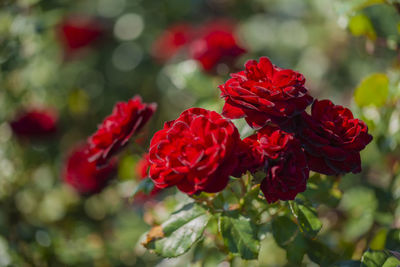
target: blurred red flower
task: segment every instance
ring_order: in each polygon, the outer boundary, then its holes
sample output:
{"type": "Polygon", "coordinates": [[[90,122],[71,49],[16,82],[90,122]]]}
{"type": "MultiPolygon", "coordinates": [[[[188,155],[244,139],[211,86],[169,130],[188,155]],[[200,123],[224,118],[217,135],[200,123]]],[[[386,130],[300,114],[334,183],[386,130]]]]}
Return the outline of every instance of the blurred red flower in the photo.
{"type": "Polygon", "coordinates": [[[64,171],[63,176],[64,182],[72,186],[75,190],[84,195],[92,194],[100,192],[107,184],[113,177],[116,171],[116,160],[111,160],[105,165],[99,168],[95,161],[89,162],[88,159],[88,154],[85,152],[87,148],[87,144],[76,147],[71,153],[70,153],[64,167],[64,171]]]}
{"type": "Polygon", "coordinates": [[[116,153],[123,147],[126,145],[130,138],[142,128],[152,116],[156,109],[156,104],[154,103],[149,104],[143,103],[139,96],[135,96],[134,98],[126,102],[117,102],[111,115],[105,118],[101,125],[99,125],[98,129],[88,140],[88,151],[90,161],[96,161],[98,165],[104,164],[116,153]]]}
{"type": "Polygon", "coordinates": [[[219,86],[221,93],[221,97],[225,99],[225,103],[222,114],[226,117],[232,119],[245,118],[249,125],[253,128],[258,129],[263,127],[269,122],[277,123],[282,126],[295,116],[300,114],[304,111],[306,107],[312,103],[313,99],[309,94],[305,86],[305,79],[303,75],[290,69],[282,69],[272,64],[270,60],[266,57],[261,57],[259,61],[253,60],[249,60],[245,65],[245,70],[231,75],[232,77],[224,84],[219,86]]]}
{"type": "Polygon", "coordinates": [[[13,131],[17,136],[24,137],[41,137],[48,136],[55,133],[58,127],[56,126],[58,119],[55,111],[47,109],[47,110],[32,109],[30,110],[22,111],[14,120],[9,123],[13,131]]]}
{"type": "Polygon", "coordinates": [[[178,119],[165,123],[164,128],[156,133],[151,140],[149,156],[149,160],[151,165],[149,174],[157,187],[164,188],[176,185],[179,190],[188,194],[194,194],[202,191],[211,193],[220,191],[224,189],[228,182],[229,178],[237,164],[237,157],[235,152],[238,142],[240,142],[239,134],[233,123],[226,119],[216,112],[198,108],[190,108],[182,113],[178,119]]]}
{"type": "Polygon", "coordinates": [[[348,109],[338,105],[334,105],[330,100],[315,100],[312,106],[311,116],[304,112],[302,115],[303,128],[299,135],[307,153],[310,169],[314,171],[328,175],[332,175],[351,172],[356,173],[361,172],[361,166],[360,151],[364,149],[366,145],[371,142],[372,136],[368,134],[368,127],[363,121],[354,118],[352,112],[348,109]]]}
{"type": "Polygon", "coordinates": [[[236,58],[247,51],[239,45],[234,32],[235,28],[234,24],[228,21],[220,20],[208,23],[199,29],[196,34],[197,38],[192,41],[189,48],[191,55],[191,57],[199,62],[205,71],[212,71],[218,64],[223,63],[232,64],[236,58]]]}
{"type": "Polygon", "coordinates": [[[152,55],[157,59],[162,62],[168,61],[170,59],[181,49],[191,41],[193,33],[193,29],[190,25],[181,23],[183,24],[177,24],[170,27],[163,32],[156,40],[153,44],[152,49],[152,55]]]}
{"type": "Polygon", "coordinates": [[[67,17],[63,20],[59,26],[58,30],[58,34],[61,42],[67,54],[69,54],[73,52],[89,46],[99,40],[105,33],[105,29],[102,23],[98,20],[92,17],[86,16],[82,16],[75,15],[67,17]]]}

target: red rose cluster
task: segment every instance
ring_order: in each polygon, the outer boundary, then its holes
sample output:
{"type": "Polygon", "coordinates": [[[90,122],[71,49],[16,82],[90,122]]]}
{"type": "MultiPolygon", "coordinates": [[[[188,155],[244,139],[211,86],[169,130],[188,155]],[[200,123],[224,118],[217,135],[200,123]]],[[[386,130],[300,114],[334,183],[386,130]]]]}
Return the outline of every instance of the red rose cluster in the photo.
{"type": "Polygon", "coordinates": [[[64,175],[64,181],[69,184],[83,194],[89,194],[99,192],[113,176],[116,166],[115,154],[125,146],[132,136],[138,132],[148,121],[155,111],[156,107],[154,103],[150,104],[142,103],[140,97],[136,96],[127,102],[120,102],[116,104],[111,115],[107,117],[99,126],[97,131],[90,137],[85,145],[79,147],[71,153],[67,160],[64,175]]]}
{"type": "Polygon", "coordinates": [[[234,24],[228,21],[222,20],[214,21],[197,28],[187,24],[178,24],[171,27],[161,34],[153,44],[152,53],[155,58],[162,62],[166,61],[173,57],[176,53],[185,48],[188,50],[190,58],[197,60],[205,71],[213,71],[218,64],[223,63],[231,64],[239,56],[247,51],[240,46],[234,33],[235,29],[234,24]]]}
{"type": "Polygon", "coordinates": [[[337,175],[351,172],[356,173],[361,171],[360,152],[372,139],[364,122],[354,118],[350,110],[333,104],[330,100],[314,101],[305,86],[305,79],[303,75],[292,70],[280,68],[272,64],[268,58],[262,57],[259,61],[251,60],[246,63],[245,70],[232,74],[230,79],[224,84],[219,86],[225,103],[222,114],[198,108],[192,108],[185,111],[175,120],[165,123],[164,128],[155,134],[151,141],[149,155],[150,170],[149,174],[157,187],[163,188],[173,186],[188,194],[195,194],[201,192],[218,192],[224,189],[229,180],[229,176],[239,177],[248,171],[253,173],[260,170],[266,173],[260,187],[269,203],[279,200],[293,200],[298,193],[305,191],[310,170],[329,175],[337,175]],[[242,140],[236,128],[229,119],[245,118],[256,133],[242,140]],[[312,104],[311,115],[307,114],[305,109],[312,104]]]}

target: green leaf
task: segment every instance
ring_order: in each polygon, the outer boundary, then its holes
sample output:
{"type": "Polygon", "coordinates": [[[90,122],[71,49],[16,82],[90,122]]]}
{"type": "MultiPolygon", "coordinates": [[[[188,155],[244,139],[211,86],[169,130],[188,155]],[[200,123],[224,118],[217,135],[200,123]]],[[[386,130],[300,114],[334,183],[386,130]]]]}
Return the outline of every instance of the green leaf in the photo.
{"type": "Polygon", "coordinates": [[[396,251],[400,251],[400,230],[398,229],[390,229],[386,237],[385,248],[396,251]]]}
{"type": "Polygon", "coordinates": [[[323,176],[316,174],[309,178],[307,185],[307,190],[301,194],[313,203],[317,203],[324,204],[330,207],[337,207],[339,203],[342,196],[342,192],[338,189],[338,182],[331,178],[332,177],[323,176]]]}
{"type": "Polygon", "coordinates": [[[338,262],[332,265],[332,267],[360,267],[361,263],[360,261],[350,260],[348,261],[344,261],[338,262]]]}
{"type": "Polygon", "coordinates": [[[255,225],[247,218],[241,215],[235,215],[231,213],[227,213],[219,217],[219,229],[222,235],[225,245],[231,253],[238,254],[244,259],[249,260],[258,258],[258,255],[260,246],[259,241],[257,238],[255,225]]]}
{"type": "Polygon", "coordinates": [[[288,218],[284,216],[282,216],[275,218],[272,222],[272,233],[275,239],[275,240],[279,246],[284,247],[289,243],[294,240],[295,237],[298,231],[298,227],[297,226],[293,221],[288,218]]]}
{"type": "Polygon", "coordinates": [[[173,213],[167,221],[160,226],[157,226],[150,230],[147,236],[147,240],[142,244],[147,248],[154,250],[158,254],[164,257],[176,257],[181,255],[188,251],[194,243],[195,243],[200,239],[207,224],[210,218],[205,209],[200,206],[193,203],[190,203],[181,208],[179,211],[173,213]]]}
{"type": "Polygon", "coordinates": [[[369,244],[369,248],[373,250],[381,250],[385,248],[385,245],[387,233],[388,232],[387,229],[383,228],[381,228],[375,235],[369,244]]]}
{"type": "Polygon", "coordinates": [[[286,246],[287,258],[287,260],[291,263],[296,264],[296,266],[301,266],[301,263],[305,254],[307,250],[307,242],[303,236],[304,235],[298,234],[297,234],[294,240],[286,246]]]}
{"type": "Polygon", "coordinates": [[[320,265],[321,266],[329,266],[333,263],[338,260],[339,256],[328,247],[322,243],[314,240],[307,240],[307,247],[308,245],[307,253],[308,257],[314,262],[320,265]]]}
{"type": "Polygon", "coordinates": [[[140,192],[144,192],[142,193],[148,194],[153,190],[154,186],[154,185],[153,181],[149,178],[145,178],[140,182],[133,192],[131,198],[133,198],[140,192]]]}
{"type": "Polygon", "coordinates": [[[378,202],[375,195],[374,191],[372,189],[364,187],[353,187],[345,192],[341,202],[339,208],[347,214],[348,218],[344,225],[344,235],[347,240],[354,240],[366,233],[373,226],[374,218],[374,213],[378,206],[378,202]]]}
{"type": "Polygon", "coordinates": [[[389,79],[386,74],[380,73],[375,73],[363,79],[360,84],[356,89],[355,94],[354,92],[355,101],[359,107],[373,105],[379,107],[385,104],[388,97],[389,89],[389,79]]]}
{"type": "Polygon", "coordinates": [[[365,36],[372,40],[375,40],[377,36],[370,19],[365,15],[363,14],[358,14],[356,15],[351,17],[349,23],[349,29],[354,36],[365,36]]]}
{"type": "Polygon", "coordinates": [[[364,267],[397,267],[400,263],[400,261],[390,254],[389,252],[385,251],[379,251],[367,250],[363,255],[361,261],[361,266],[364,267]]]}
{"type": "Polygon", "coordinates": [[[322,224],[318,217],[316,210],[313,207],[304,205],[304,204],[298,201],[291,201],[290,204],[291,210],[293,214],[297,219],[300,230],[308,237],[310,238],[314,238],[320,230],[322,228],[322,224]]]}

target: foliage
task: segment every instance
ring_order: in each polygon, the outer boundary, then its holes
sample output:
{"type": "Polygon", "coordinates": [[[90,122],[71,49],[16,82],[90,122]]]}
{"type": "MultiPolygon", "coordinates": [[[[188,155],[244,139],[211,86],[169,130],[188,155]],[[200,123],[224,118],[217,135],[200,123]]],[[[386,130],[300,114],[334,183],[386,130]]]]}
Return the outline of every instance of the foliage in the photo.
{"type": "MultiPolygon", "coordinates": [[[[184,0],[160,1],[90,0],[69,2],[60,0],[28,0],[0,1],[0,266],[188,266],[215,266],[224,262],[236,266],[307,266],[313,263],[322,266],[395,266],[399,265],[400,237],[400,147],[400,66],[399,61],[400,23],[400,2],[392,0],[322,0],[188,1],[184,0]],[[362,173],[331,176],[311,172],[306,191],[301,193],[293,200],[268,203],[260,189],[260,182],[266,175],[262,170],[253,174],[247,173],[241,178],[230,177],[228,186],[221,192],[186,195],[173,188],[154,192],[155,186],[151,179],[143,177],[137,169],[154,133],[189,107],[200,107],[221,112],[224,101],[220,99],[217,87],[229,78],[228,74],[241,70],[246,60],[268,56],[274,64],[304,73],[308,90],[319,99],[327,98],[352,109],[354,116],[365,121],[374,140],[362,153],[362,173]],[[64,164],[72,148],[84,142],[111,111],[117,101],[127,101],[135,95],[140,95],[146,103],[155,102],[159,105],[156,113],[130,143],[118,151],[118,169],[113,180],[100,192],[93,194],[81,194],[63,182],[64,164]],[[168,60],[161,62],[154,57],[153,43],[169,26],[184,23],[198,30],[208,22],[220,18],[235,21],[237,41],[247,52],[238,56],[235,62],[224,62],[211,70],[204,70],[185,47],[168,60]],[[17,136],[10,124],[21,111],[32,108],[49,108],[57,112],[58,124],[57,133],[45,138],[29,138],[17,136]],[[76,51],[68,50],[60,35],[60,27],[65,19],[77,13],[96,20],[104,35],[92,44],[76,51]]],[[[243,137],[254,133],[244,120],[236,120],[235,124],[243,137]]]]}

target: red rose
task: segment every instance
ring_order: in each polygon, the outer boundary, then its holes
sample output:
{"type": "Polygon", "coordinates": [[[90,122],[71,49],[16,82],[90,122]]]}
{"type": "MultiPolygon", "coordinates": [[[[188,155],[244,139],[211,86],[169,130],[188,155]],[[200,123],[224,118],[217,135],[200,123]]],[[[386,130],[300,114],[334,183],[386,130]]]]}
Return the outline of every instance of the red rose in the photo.
{"type": "Polygon", "coordinates": [[[259,169],[264,165],[263,157],[260,157],[260,154],[255,151],[254,147],[254,143],[251,138],[247,138],[240,142],[239,142],[237,146],[236,153],[238,159],[238,163],[235,168],[234,172],[231,175],[235,177],[240,177],[248,171],[252,173],[256,172],[259,169]]]}
{"type": "Polygon", "coordinates": [[[157,187],[164,188],[175,185],[182,191],[188,194],[194,194],[202,191],[207,192],[218,192],[224,189],[228,182],[229,176],[233,171],[237,163],[235,151],[237,145],[240,141],[239,134],[233,123],[223,117],[218,113],[199,108],[192,108],[183,112],[176,120],[165,123],[164,128],[156,133],[151,140],[149,156],[151,165],[149,174],[157,187]]]}
{"type": "Polygon", "coordinates": [[[67,53],[70,53],[90,45],[97,41],[105,32],[104,26],[97,20],[93,18],[89,17],[77,16],[72,16],[65,19],[61,24],[59,28],[59,36],[62,43],[67,53]]]}
{"type": "Polygon", "coordinates": [[[234,34],[234,27],[231,23],[224,21],[215,21],[217,22],[208,23],[199,30],[198,35],[199,37],[192,42],[189,49],[193,59],[197,60],[202,66],[205,71],[210,71],[220,63],[231,63],[239,56],[247,51],[241,47],[240,47],[234,34]]]}
{"type": "Polygon", "coordinates": [[[309,169],[307,165],[307,160],[300,143],[293,135],[285,132],[276,127],[266,126],[255,134],[243,140],[251,147],[254,154],[258,155],[259,161],[263,162],[263,165],[267,174],[266,178],[262,182],[260,187],[269,203],[279,200],[293,200],[298,193],[305,192],[307,180],[309,176],[309,169]]]}
{"type": "Polygon", "coordinates": [[[96,162],[89,162],[87,153],[84,152],[87,148],[87,145],[81,145],[73,150],[70,154],[65,165],[63,178],[65,182],[71,186],[81,194],[91,194],[100,192],[107,184],[114,174],[116,170],[116,164],[115,160],[111,160],[108,164],[98,169],[96,162]]]}
{"type": "Polygon", "coordinates": [[[24,111],[13,121],[9,123],[13,131],[17,136],[30,137],[41,137],[50,135],[55,133],[56,131],[57,117],[54,111],[50,110],[32,110],[28,111],[24,111]]]}
{"type": "Polygon", "coordinates": [[[303,124],[303,128],[299,135],[302,140],[305,149],[307,153],[310,169],[314,171],[328,175],[333,175],[350,172],[357,173],[361,171],[361,166],[360,151],[364,149],[367,144],[371,142],[372,136],[368,134],[368,128],[364,122],[358,119],[353,118],[352,112],[348,109],[338,105],[334,105],[330,100],[324,100],[320,101],[316,100],[312,106],[311,116],[304,112],[302,115],[303,124]]]}
{"type": "Polygon", "coordinates": [[[178,24],[169,28],[159,36],[153,44],[152,51],[153,56],[162,62],[169,60],[171,58],[192,39],[192,34],[193,30],[192,27],[186,24],[178,24]]]}
{"type": "Polygon", "coordinates": [[[99,125],[97,132],[92,135],[88,140],[89,145],[88,152],[90,154],[89,161],[95,161],[99,164],[103,164],[125,145],[126,145],[130,138],[142,128],[154,113],[156,109],[156,104],[150,104],[142,103],[140,96],[136,96],[127,102],[118,102],[115,106],[111,115],[105,118],[101,125],[99,125]]]}
{"type": "Polygon", "coordinates": [[[269,59],[265,57],[261,57],[259,61],[253,60],[248,61],[245,65],[245,70],[231,75],[233,77],[224,84],[219,86],[221,93],[221,97],[225,99],[225,103],[222,114],[226,117],[231,119],[235,119],[244,117],[251,127],[257,129],[261,128],[269,122],[277,123],[282,126],[290,119],[304,111],[307,106],[312,103],[313,99],[309,94],[304,85],[305,79],[302,74],[288,69],[282,69],[272,64],[269,59]]]}

